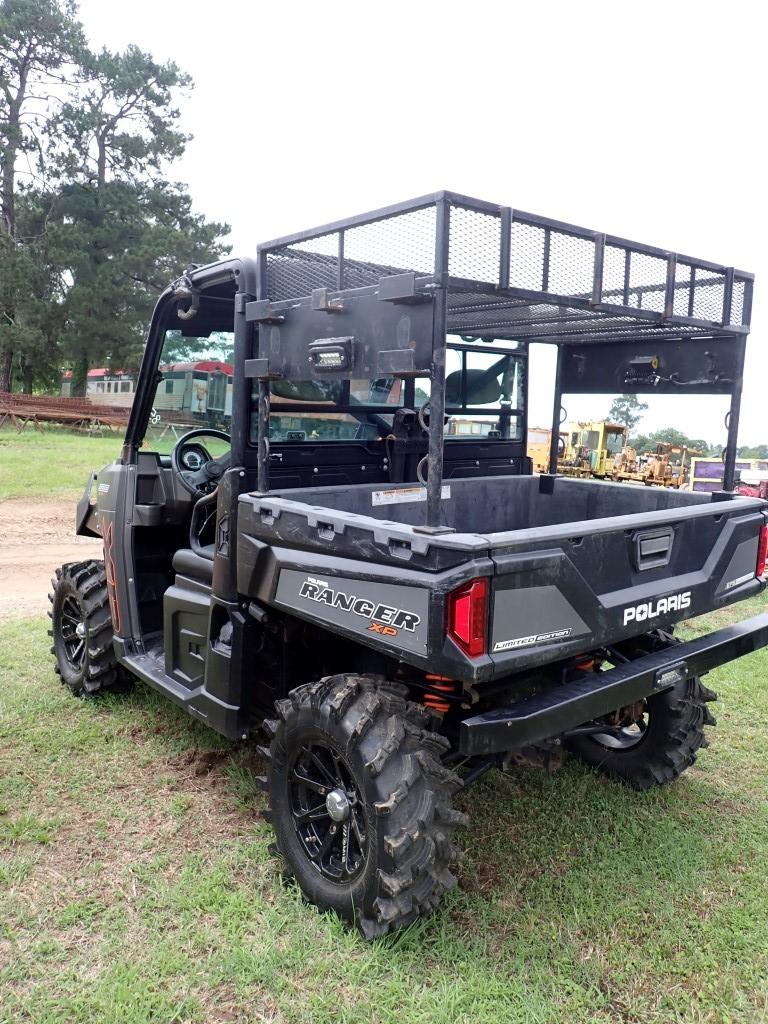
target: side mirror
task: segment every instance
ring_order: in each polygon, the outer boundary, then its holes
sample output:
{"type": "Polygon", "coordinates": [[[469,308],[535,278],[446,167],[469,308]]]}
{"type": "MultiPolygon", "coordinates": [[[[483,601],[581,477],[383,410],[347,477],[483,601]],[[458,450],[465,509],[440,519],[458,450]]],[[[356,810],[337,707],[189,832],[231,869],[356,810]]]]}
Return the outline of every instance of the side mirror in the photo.
{"type": "MultiPolygon", "coordinates": [[[[481,369],[466,369],[466,405],[471,406],[479,406],[497,403],[501,399],[502,389],[498,378],[494,373],[481,369]]],[[[446,379],[446,392],[445,399],[448,406],[461,406],[462,371],[458,370],[449,374],[446,379]]]]}

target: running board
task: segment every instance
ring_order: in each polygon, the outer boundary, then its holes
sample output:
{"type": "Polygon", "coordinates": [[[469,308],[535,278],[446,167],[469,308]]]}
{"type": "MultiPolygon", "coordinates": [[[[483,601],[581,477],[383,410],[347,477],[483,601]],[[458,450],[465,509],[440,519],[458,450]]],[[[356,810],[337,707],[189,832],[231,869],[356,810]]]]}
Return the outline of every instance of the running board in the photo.
{"type": "Polygon", "coordinates": [[[604,672],[592,673],[567,684],[554,687],[511,706],[491,710],[464,720],[460,725],[459,752],[472,756],[514,751],[559,735],[618,709],[668,688],[687,676],[699,676],[727,662],[758,650],[768,644],[768,612],[688,642],[675,645],[604,672]]]}
{"type": "Polygon", "coordinates": [[[228,704],[215,697],[202,684],[191,689],[185,687],[167,674],[157,660],[148,654],[126,656],[121,661],[125,668],[151,687],[204,722],[231,739],[243,739],[240,721],[241,708],[228,704]]]}

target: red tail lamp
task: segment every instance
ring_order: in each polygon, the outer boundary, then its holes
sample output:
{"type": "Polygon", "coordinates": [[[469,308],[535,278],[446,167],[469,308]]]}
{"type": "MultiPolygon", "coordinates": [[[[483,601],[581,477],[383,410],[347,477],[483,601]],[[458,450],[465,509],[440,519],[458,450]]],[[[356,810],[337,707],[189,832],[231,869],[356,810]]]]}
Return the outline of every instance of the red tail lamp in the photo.
{"type": "Polygon", "coordinates": [[[451,593],[448,599],[448,635],[467,655],[474,658],[485,655],[488,613],[488,578],[482,577],[471,581],[451,593]]]}
{"type": "Polygon", "coordinates": [[[768,559],[768,525],[763,525],[760,531],[757,556],[756,575],[758,578],[764,575],[766,568],[766,563],[768,559]]]}

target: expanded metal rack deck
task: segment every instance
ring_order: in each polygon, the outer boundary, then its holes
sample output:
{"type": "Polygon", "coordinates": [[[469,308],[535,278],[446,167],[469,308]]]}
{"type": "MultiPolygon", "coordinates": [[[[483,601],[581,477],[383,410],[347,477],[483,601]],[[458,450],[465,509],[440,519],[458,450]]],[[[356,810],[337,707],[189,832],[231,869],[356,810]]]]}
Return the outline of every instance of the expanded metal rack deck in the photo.
{"type": "Polygon", "coordinates": [[[742,336],[749,331],[753,275],[730,267],[449,192],[441,192],[259,245],[262,298],[279,304],[307,296],[319,288],[334,293],[377,287],[382,276],[415,274],[417,292],[435,286],[447,288],[447,331],[469,337],[492,336],[519,340],[588,342],[636,338],[680,338],[689,335],[742,336]]]}

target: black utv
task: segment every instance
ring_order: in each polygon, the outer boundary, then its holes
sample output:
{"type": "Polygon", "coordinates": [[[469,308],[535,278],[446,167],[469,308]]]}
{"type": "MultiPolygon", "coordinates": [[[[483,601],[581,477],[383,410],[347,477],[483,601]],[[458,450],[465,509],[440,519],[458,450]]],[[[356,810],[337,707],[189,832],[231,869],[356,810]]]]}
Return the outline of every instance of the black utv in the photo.
{"type": "Polygon", "coordinates": [[[744,349],[751,314],[751,274],[455,194],[440,193],[261,245],[257,257],[191,268],[162,294],[154,312],[122,453],[91,480],[77,510],[77,533],[103,537],[104,561],[69,564],[58,571],[52,596],[53,647],[62,681],[79,697],[141,679],[229,738],[246,741],[263,729],[269,812],[280,852],[308,899],[357,923],[366,936],[381,935],[430,911],[454,882],[455,832],[467,819],[451,805],[455,794],[493,766],[554,763],[564,750],[639,790],[671,782],[693,763],[712,719],[703,673],[768,643],[768,615],[683,644],[673,638],[674,624],[761,591],[768,538],[766,502],[732,493],[744,349]],[[564,392],[730,395],[724,491],[694,493],[557,477],[557,440],[564,392]],[[231,435],[198,426],[167,377],[180,352],[231,362],[231,435]],[[526,452],[529,345],[537,341],[557,348],[550,472],[534,476],[526,452]]]}

